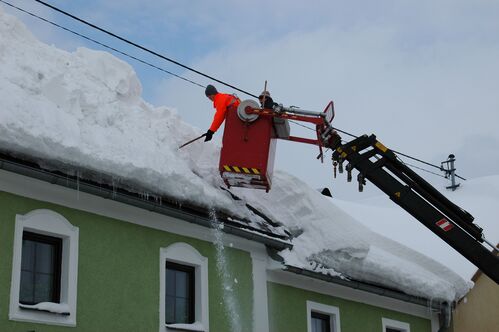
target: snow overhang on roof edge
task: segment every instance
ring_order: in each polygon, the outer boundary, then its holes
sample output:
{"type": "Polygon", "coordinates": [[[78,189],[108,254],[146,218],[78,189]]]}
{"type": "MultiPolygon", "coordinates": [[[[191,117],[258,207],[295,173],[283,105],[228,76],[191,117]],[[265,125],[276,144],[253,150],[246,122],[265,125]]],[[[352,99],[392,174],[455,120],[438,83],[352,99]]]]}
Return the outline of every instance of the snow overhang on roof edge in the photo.
{"type": "MultiPolygon", "coordinates": [[[[165,201],[156,202],[152,199],[144,198],[121,187],[117,187],[113,188],[107,185],[89,180],[79,178],[75,176],[55,171],[43,169],[36,164],[7,155],[0,152],[0,169],[40,180],[108,199],[172,217],[178,218],[183,220],[209,228],[211,227],[211,221],[208,216],[208,209],[185,204],[181,206],[165,201]]],[[[291,249],[293,246],[286,238],[236,223],[224,218],[218,218],[224,223],[223,232],[261,243],[277,250],[291,249]]]]}
{"type": "Polygon", "coordinates": [[[399,291],[351,279],[344,279],[336,276],[332,276],[321,273],[308,270],[289,265],[285,265],[283,271],[285,271],[324,281],[330,283],[332,283],[382,296],[388,297],[406,302],[428,307],[439,312],[444,310],[448,310],[449,304],[447,301],[442,301],[432,300],[407,294],[399,291]]]}

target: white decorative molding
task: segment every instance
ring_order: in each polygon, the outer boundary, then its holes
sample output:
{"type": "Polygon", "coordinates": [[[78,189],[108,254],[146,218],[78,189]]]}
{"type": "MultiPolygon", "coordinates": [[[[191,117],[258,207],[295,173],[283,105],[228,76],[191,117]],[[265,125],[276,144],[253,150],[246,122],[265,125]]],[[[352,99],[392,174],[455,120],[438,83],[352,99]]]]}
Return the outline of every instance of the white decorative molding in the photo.
{"type": "Polygon", "coordinates": [[[76,326],[77,283],[78,265],[78,247],[79,229],[71,224],[69,221],[59,214],[53,211],[44,209],[39,209],[30,212],[25,215],[17,215],[15,223],[13,257],[11,287],[9,313],[10,320],[68,326],[76,326]],[[35,310],[29,310],[20,306],[19,300],[21,273],[22,244],[24,231],[28,231],[44,235],[61,238],[62,240],[62,256],[60,301],[59,305],[69,309],[69,315],[62,315],[57,313],[35,310]]]}
{"type": "Polygon", "coordinates": [[[205,332],[209,332],[209,310],[208,287],[208,258],[203,256],[193,247],[187,243],[177,242],[165,248],[160,248],[160,286],[159,331],[162,332],[176,331],[167,327],[165,321],[165,312],[166,304],[165,293],[166,287],[165,283],[166,269],[166,262],[168,261],[184,265],[193,266],[195,269],[195,322],[203,326],[205,332]]]}
{"type": "Polygon", "coordinates": [[[389,328],[400,330],[402,332],[410,332],[410,324],[408,323],[395,320],[386,318],[382,318],[382,332],[386,332],[386,329],[389,328]]]}
{"type": "Polygon", "coordinates": [[[333,332],[341,332],[340,321],[340,315],[339,308],[332,306],[314,302],[310,301],[307,301],[307,331],[312,332],[311,313],[314,312],[320,313],[326,315],[330,317],[330,326],[333,332]]]}
{"type": "Polygon", "coordinates": [[[253,332],[269,332],[268,304],[267,287],[267,256],[260,253],[251,253],[252,265],[253,295],[253,332]]]}

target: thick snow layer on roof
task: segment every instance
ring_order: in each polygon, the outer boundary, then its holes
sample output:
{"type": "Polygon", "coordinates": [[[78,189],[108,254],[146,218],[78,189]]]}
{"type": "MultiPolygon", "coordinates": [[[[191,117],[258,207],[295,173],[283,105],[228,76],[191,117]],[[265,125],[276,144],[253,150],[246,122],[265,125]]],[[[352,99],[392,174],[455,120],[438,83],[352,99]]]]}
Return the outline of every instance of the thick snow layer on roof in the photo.
{"type": "MultiPolygon", "coordinates": [[[[178,151],[178,145],[200,135],[200,131],[183,122],[175,112],[163,107],[155,108],[141,99],[141,86],[131,66],[107,53],[81,48],[72,53],[65,52],[37,41],[18,20],[5,14],[0,7],[0,101],[0,150],[34,158],[40,162],[57,161],[56,167],[89,169],[111,175],[120,181],[154,193],[167,195],[181,202],[188,202],[209,208],[227,211],[234,216],[248,219],[256,225],[263,225],[264,221],[245,207],[246,201],[234,201],[226,191],[218,189],[223,185],[218,173],[219,147],[214,144],[198,142],[178,151]]],[[[274,177],[272,190],[267,194],[263,191],[241,189],[233,191],[274,220],[284,224],[294,235],[294,249],[281,252],[286,264],[375,283],[401,290],[409,294],[451,300],[461,296],[468,290],[470,285],[453,272],[429,258],[370,230],[338,207],[333,202],[294,177],[277,171],[274,177]]]]}
{"type": "MultiPolygon", "coordinates": [[[[450,269],[428,257],[389,238],[372,231],[336,205],[334,199],[326,197],[297,179],[282,173],[277,173],[274,179],[274,185],[266,200],[258,200],[257,193],[238,191],[238,194],[253,202],[255,206],[285,224],[293,233],[298,232],[299,236],[293,239],[294,248],[281,253],[287,264],[302,268],[315,270],[318,268],[333,275],[337,272],[354,279],[398,289],[412,295],[451,300],[463,296],[471,285],[450,269]]],[[[363,215],[368,220],[376,219],[376,215],[363,215]]]]}
{"type": "Polygon", "coordinates": [[[2,105],[0,112],[0,149],[30,156],[42,162],[47,159],[60,162],[54,167],[65,167],[77,173],[78,169],[89,169],[113,176],[116,183],[124,182],[134,185],[137,189],[171,197],[181,203],[189,202],[203,207],[228,211],[239,218],[252,220],[251,226],[282,234],[282,230],[270,227],[260,218],[248,210],[242,202],[235,202],[227,192],[218,189],[223,183],[218,174],[219,147],[212,144],[193,144],[178,151],[181,144],[201,134],[198,130],[183,122],[175,111],[162,107],[156,108],[141,100],[142,86],[131,66],[108,53],[81,48],[69,53],[44,44],[35,39],[22,23],[15,18],[4,13],[0,10],[1,19],[0,24],[0,98],[2,105]]]}

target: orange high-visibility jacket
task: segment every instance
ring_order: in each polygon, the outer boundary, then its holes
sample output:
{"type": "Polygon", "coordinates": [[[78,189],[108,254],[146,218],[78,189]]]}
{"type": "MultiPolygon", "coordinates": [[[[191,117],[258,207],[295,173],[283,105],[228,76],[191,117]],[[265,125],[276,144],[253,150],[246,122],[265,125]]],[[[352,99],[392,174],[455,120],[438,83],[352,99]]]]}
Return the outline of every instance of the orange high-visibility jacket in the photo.
{"type": "Polygon", "coordinates": [[[226,113],[229,109],[233,110],[237,109],[237,108],[240,103],[239,99],[233,95],[221,93],[217,93],[214,98],[213,102],[213,106],[216,110],[212,123],[209,129],[213,132],[217,131],[225,119],[226,113]]]}

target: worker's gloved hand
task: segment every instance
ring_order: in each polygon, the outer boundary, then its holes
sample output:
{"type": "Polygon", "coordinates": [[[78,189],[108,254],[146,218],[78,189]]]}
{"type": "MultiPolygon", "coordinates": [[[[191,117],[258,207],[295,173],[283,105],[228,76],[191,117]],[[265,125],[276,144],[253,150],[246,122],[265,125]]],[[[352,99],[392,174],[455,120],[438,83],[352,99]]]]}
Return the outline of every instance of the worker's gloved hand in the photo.
{"type": "Polygon", "coordinates": [[[205,139],[204,141],[206,142],[211,140],[213,136],[214,132],[210,130],[207,130],[206,134],[205,135],[205,139]]]}

